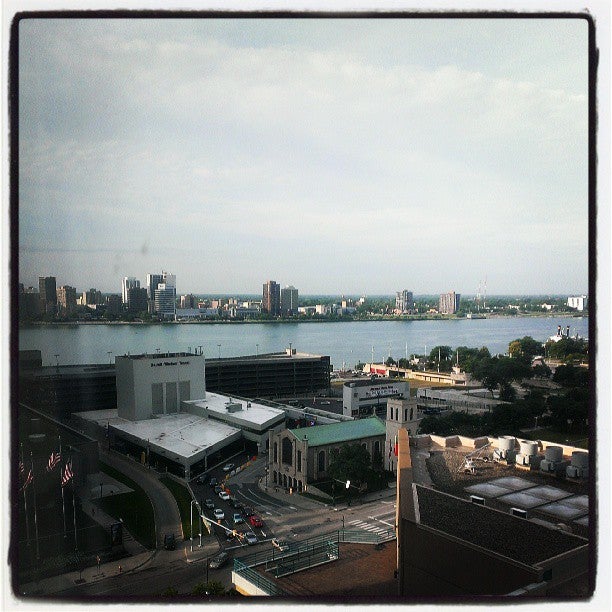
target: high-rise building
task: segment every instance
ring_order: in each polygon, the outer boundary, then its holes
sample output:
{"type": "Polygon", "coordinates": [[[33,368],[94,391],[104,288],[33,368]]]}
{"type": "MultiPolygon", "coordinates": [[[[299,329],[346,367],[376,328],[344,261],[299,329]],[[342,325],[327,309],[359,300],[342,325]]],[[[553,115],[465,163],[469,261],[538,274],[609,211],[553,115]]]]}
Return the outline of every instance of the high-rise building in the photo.
{"type": "Polygon", "coordinates": [[[286,315],[293,315],[298,313],[298,305],[299,298],[298,293],[298,289],[292,286],[288,286],[280,290],[280,304],[281,314],[286,315]]]}
{"type": "Polygon", "coordinates": [[[396,293],[396,304],[395,309],[400,312],[407,312],[411,311],[414,307],[413,293],[407,290],[405,290],[396,293]]]}
{"type": "Polygon", "coordinates": [[[147,294],[149,302],[149,311],[153,313],[157,313],[167,317],[175,315],[176,309],[176,275],[163,271],[161,274],[147,274],[147,294]],[[158,309],[161,303],[162,310],[158,309]],[[156,292],[160,290],[159,296],[156,292]]]}
{"type": "Polygon", "coordinates": [[[190,309],[197,308],[197,300],[193,294],[189,294],[187,295],[182,295],[180,299],[180,309],[190,309]]]}
{"type": "Polygon", "coordinates": [[[173,318],[176,313],[176,305],[175,301],[176,297],[176,289],[174,286],[163,283],[159,283],[155,291],[154,302],[154,312],[165,318],[173,318]]]}
{"type": "Polygon", "coordinates": [[[580,296],[572,296],[568,297],[567,305],[571,308],[575,308],[578,311],[584,311],[588,306],[588,299],[586,295],[582,295],[580,296]]]}
{"type": "Polygon", "coordinates": [[[60,314],[69,315],[75,312],[76,308],[76,288],[69,286],[61,286],[56,290],[58,310],[60,314]]]}
{"type": "Polygon", "coordinates": [[[133,314],[135,314],[148,311],[147,288],[133,287],[128,290],[127,311],[133,314]]]}
{"type": "Polygon", "coordinates": [[[122,310],[122,297],[117,294],[112,294],[107,296],[106,301],[107,309],[107,313],[113,315],[119,315],[122,310]]]}
{"type": "Polygon", "coordinates": [[[89,290],[82,293],[82,303],[85,305],[94,305],[102,303],[102,295],[100,291],[94,288],[90,288],[89,290]]]}
{"type": "Polygon", "coordinates": [[[122,301],[125,306],[128,302],[128,293],[129,289],[134,288],[140,288],[140,281],[133,277],[124,277],[122,280],[122,301]]]}
{"type": "Polygon", "coordinates": [[[55,277],[39,277],[39,293],[42,313],[55,314],[57,310],[57,302],[56,279],[55,277]]]}
{"type": "Polygon", "coordinates": [[[147,286],[147,296],[149,300],[153,300],[155,295],[155,291],[160,283],[164,282],[162,274],[147,274],[146,280],[147,286]]]}
{"type": "Polygon", "coordinates": [[[263,312],[277,317],[280,313],[280,285],[271,280],[263,285],[263,291],[262,310],[263,312]]]}
{"type": "Polygon", "coordinates": [[[438,310],[440,314],[455,314],[459,310],[460,300],[460,294],[453,292],[441,294],[439,300],[439,308],[438,310]]]}

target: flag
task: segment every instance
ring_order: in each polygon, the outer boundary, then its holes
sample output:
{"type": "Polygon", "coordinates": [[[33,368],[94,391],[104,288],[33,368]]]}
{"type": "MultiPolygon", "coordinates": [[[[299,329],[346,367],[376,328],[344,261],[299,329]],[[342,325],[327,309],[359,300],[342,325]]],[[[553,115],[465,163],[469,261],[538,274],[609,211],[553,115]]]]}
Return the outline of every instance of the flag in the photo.
{"type": "Polygon", "coordinates": [[[21,490],[25,490],[29,484],[33,481],[33,476],[32,469],[30,469],[26,478],[21,488],[21,490]]]}
{"type": "Polygon", "coordinates": [[[49,458],[47,468],[46,468],[49,472],[53,470],[61,460],[61,456],[59,452],[52,452],[49,458]]]}
{"type": "Polygon", "coordinates": [[[62,474],[61,485],[63,487],[68,484],[73,477],[74,475],[72,470],[71,461],[67,463],[66,463],[62,474]]]}
{"type": "Polygon", "coordinates": [[[19,473],[22,478],[25,472],[25,468],[23,463],[24,462],[20,460],[19,463],[19,473]]]}
{"type": "Polygon", "coordinates": [[[397,458],[398,454],[398,443],[397,434],[395,435],[394,444],[394,454],[397,458]]]}

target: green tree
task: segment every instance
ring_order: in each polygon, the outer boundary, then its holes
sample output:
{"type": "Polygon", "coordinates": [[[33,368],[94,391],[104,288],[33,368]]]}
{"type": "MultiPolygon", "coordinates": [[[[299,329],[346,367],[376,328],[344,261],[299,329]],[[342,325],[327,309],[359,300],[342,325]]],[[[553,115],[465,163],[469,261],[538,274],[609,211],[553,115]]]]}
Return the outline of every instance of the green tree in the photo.
{"type": "Polygon", "coordinates": [[[488,360],[492,357],[487,347],[483,347],[479,349],[462,346],[456,349],[458,356],[459,365],[465,372],[473,372],[480,362],[488,360]]]}
{"type": "Polygon", "coordinates": [[[371,465],[369,452],[359,444],[346,444],[337,449],[331,450],[331,460],[328,469],[328,473],[331,478],[343,482],[349,480],[357,486],[367,481],[371,465]]]}
{"type": "Polygon", "coordinates": [[[543,353],[543,345],[529,336],[526,336],[521,339],[514,340],[510,343],[508,352],[511,357],[517,357],[521,356],[529,358],[532,358],[543,353]]]}
{"type": "Polygon", "coordinates": [[[568,338],[564,338],[556,342],[552,341],[546,342],[546,350],[548,357],[564,361],[568,361],[572,359],[585,359],[588,353],[588,343],[585,339],[568,338]]]}
{"type": "Polygon", "coordinates": [[[450,372],[452,367],[452,358],[453,352],[450,346],[437,346],[432,349],[429,356],[429,360],[436,368],[439,366],[440,371],[450,372]]]}
{"type": "Polygon", "coordinates": [[[217,597],[226,595],[226,591],[224,586],[221,582],[212,580],[205,583],[199,583],[192,589],[191,594],[193,595],[206,597],[207,596],[212,596],[217,597]]]}

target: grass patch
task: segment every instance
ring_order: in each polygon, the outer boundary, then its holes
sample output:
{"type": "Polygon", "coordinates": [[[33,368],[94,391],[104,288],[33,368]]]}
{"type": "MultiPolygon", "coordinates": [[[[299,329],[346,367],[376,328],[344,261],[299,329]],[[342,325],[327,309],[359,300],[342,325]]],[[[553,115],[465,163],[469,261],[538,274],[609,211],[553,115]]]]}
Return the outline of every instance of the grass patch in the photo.
{"type": "Polygon", "coordinates": [[[129,487],[133,492],[104,497],[100,501],[102,510],[111,516],[117,519],[121,518],[126,527],[133,537],[144,546],[150,549],[156,549],[155,523],[153,507],[146,493],[139,485],[119,471],[104,463],[100,463],[100,470],[129,487]]]}
{"type": "MultiPolygon", "coordinates": [[[[191,504],[192,498],[187,488],[173,479],[166,476],[162,476],[159,481],[166,486],[175,498],[177,502],[180,514],[184,538],[187,539],[191,537],[191,504]]],[[[194,508],[194,532],[197,532],[198,524],[197,512],[194,508]]]]}

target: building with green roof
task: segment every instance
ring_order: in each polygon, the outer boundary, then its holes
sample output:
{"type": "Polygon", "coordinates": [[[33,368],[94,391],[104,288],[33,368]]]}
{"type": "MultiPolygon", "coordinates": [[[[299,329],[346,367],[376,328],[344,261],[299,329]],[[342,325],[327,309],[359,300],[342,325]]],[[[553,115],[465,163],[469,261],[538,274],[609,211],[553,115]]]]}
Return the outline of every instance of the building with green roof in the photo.
{"type": "Polygon", "coordinates": [[[269,465],[271,481],[274,485],[300,492],[306,489],[308,483],[326,478],[331,456],[331,451],[347,444],[362,444],[372,457],[376,452],[382,453],[385,445],[386,427],[384,421],[375,416],[369,418],[296,429],[286,429],[270,433],[269,448],[269,465]]]}

